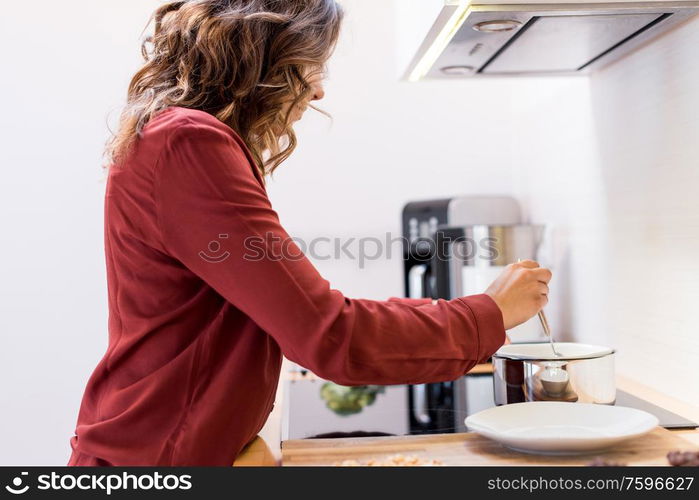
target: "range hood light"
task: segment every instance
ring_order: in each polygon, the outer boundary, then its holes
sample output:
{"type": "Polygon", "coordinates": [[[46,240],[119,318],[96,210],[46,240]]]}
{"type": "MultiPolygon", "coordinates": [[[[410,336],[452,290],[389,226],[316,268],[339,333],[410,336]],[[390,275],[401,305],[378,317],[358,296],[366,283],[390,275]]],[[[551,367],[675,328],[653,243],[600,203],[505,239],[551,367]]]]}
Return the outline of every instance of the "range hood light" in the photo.
{"type": "Polygon", "coordinates": [[[490,21],[486,21],[480,22],[474,25],[473,29],[480,32],[493,33],[511,31],[517,28],[521,25],[521,22],[513,20],[494,20],[490,21]]]}
{"type": "Polygon", "coordinates": [[[472,66],[462,65],[457,65],[453,66],[446,66],[439,69],[443,74],[451,76],[463,76],[471,73],[476,69],[472,66]]]}
{"type": "Polygon", "coordinates": [[[444,50],[449,44],[454,36],[459,30],[463,24],[470,10],[470,1],[461,1],[458,5],[433,42],[413,69],[408,77],[408,81],[413,82],[419,81],[428,73],[444,50]]]}

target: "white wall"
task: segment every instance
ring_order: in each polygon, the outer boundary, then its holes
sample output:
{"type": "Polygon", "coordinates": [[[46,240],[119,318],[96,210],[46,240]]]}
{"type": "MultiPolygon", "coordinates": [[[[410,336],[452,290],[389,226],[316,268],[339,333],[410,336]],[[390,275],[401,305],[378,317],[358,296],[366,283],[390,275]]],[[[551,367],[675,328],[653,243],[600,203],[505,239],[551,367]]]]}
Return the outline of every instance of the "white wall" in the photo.
{"type": "Polygon", "coordinates": [[[699,159],[699,70],[694,49],[699,45],[699,18],[695,18],[576,85],[542,89],[539,98],[524,104],[518,116],[522,119],[517,149],[518,190],[533,220],[553,223],[564,241],[556,255],[557,296],[551,300],[561,304],[556,325],[565,336],[581,341],[609,343],[618,349],[618,371],[660,391],[690,403],[699,404],[699,341],[692,311],[699,299],[699,170],[696,165],[699,159]],[[546,119],[534,121],[535,112],[546,119]]]}
{"type": "Polygon", "coordinates": [[[699,45],[699,16],[591,80],[591,94],[602,177],[606,199],[609,234],[609,264],[610,326],[620,352],[620,371],[672,396],[699,405],[699,339],[693,313],[699,301],[699,109],[699,66],[696,50],[699,45]]]}
{"type": "Polygon", "coordinates": [[[517,125],[512,137],[512,161],[518,197],[528,218],[533,222],[548,225],[550,238],[549,252],[540,260],[554,271],[550,299],[547,309],[556,339],[605,344],[611,343],[606,322],[607,262],[609,247],[607,240],[605,201],[595,138],[592,133],[595,125],[590,99],[590,80],[584,76],[563,82],[556,78],[521,79],[514,114],[517,125]]]}
{"type": "Polygon", "coordinates": [[[0,464],[66,464],[83,386],[106,347],[106,289],[102,237],[103,172],[100,167],[102,146],[107,136],[106,116],[122,102],[129,76],[140,63],[139,37],[156,1],[133,0],[114,2],[83,0],[55,1],[45,0],[34,2],[4,2],[0,19],[0,44],[3,53],[0,92],[4,100],[0,117],[0,263],[0,391],[3,401],[0,423],[0,464]]]}

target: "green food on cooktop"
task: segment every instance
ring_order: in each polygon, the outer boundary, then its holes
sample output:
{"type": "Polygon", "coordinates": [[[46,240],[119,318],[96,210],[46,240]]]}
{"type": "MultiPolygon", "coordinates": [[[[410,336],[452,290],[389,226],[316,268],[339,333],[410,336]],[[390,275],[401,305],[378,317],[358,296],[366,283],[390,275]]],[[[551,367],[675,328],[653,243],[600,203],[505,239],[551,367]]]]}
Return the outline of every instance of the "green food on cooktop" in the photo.
{"type": "Polygon", "coordinates": [[[320,392],[321,397],[326,403],[327,408],[339,415],[344,416],[360,413],[367,406],[372,405],[375,401],[376,395],[385,392],[385,387],[377,385],[371,385],[350,387],[342,386],[331,382],[327,382],[322,385],[320,392]]]}

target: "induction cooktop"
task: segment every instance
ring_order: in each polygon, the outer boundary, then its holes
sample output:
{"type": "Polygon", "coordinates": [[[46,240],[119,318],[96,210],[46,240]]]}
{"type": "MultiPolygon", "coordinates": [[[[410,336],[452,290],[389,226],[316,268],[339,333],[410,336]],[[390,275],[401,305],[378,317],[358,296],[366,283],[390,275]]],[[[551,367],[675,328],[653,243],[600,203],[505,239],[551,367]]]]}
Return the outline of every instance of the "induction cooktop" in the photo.
{"type": "Polygon", "coordinates": [[[699,424],[635,396],[621,390],[617,390],[617,396],[615,405],[639,409],[647,412],[655,416],[659,419],[659,425],[665,428],[672,429],[692,429],[697,428],[699,424]]]}
{"type": "MultiPolygon", "coordinates": [[[[670,429],[692,429],[697,428],[699,424],[622,390],[617,390],[615,405],[639,409],[647,412],[657,417],[660,426],[670,429]]],[[[483,375],[469,376],[465,377],[466,381],[466,410],[469,415],[488,408],[495,406],[493,401],[492,374],[481,374],[483,375]]]]}

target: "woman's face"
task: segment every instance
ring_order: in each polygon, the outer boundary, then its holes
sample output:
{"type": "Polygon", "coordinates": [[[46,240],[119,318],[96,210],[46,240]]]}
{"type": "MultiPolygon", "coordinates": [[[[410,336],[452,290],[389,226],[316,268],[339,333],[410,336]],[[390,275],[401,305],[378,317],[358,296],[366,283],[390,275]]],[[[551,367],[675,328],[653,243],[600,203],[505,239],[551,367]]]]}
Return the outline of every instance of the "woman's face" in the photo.
{"type": "Polygon", "coordinates": [[[305,99],[297,104],[291,114],[291,122],[295,122],[301,119],[307,109],[310,102],[322,99],[325,95],[323,85],[323,81],[324,75],[318,71],[309,71],[306,76],[306,79],[311,88],[311,90],[305,99]]]}

